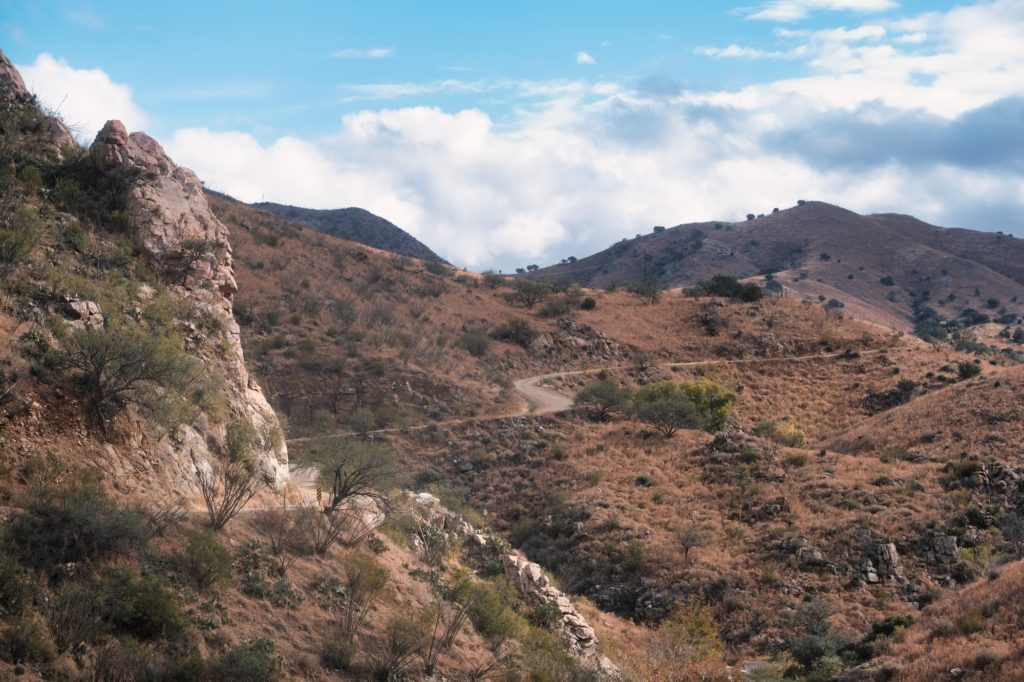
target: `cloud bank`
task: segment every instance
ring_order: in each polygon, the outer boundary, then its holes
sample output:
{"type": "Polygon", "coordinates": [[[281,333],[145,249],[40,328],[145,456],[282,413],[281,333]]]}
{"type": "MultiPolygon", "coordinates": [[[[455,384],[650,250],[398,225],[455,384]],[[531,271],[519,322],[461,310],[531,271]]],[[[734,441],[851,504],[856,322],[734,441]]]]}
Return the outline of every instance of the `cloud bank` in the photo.
{"type": "MultiPolygon", "coordinates": [[[[1024,6],[1014,0],[999,0],[893,21],[814,31],[776,29],[773,48],[737,45],[702,48],[707,59],[793,59],[805,65],[805,75],[729,90],[696,92],[664,75],[629,83],[569,81],[452,80],[429,83],[373,83],[346,87],[341,97],[368,103],[365,109],[340,117],[336,129],[311,138],[287,136],[266,142],[243,132],[196,128],[177,131],[163,141],[177,162],[193,167],[209,185],[247,201],[269,200],[318,208],[361,206],[399,224],[449,260],[460,265],[509,269],[531,262],[548,263],[570,255],[581,256],[657,224],[736,218],[794,204],[798,198],[826,200],[859,211],[903,211],[936,223],[1024,233],[1024,44],[1024,6]],[[444,93],[508,99],[518,103],[512,114],[497,120],[479,107],[448,111],[435,107],[403,105],[402,99],[444,93]]],[[[757,11],[880,10],[886,2],[821,2],[764,3],[757,11]]],[[[58,64],[57,73],[85,74],[43,56],[37,62],[58,64]]],[[[39,92],[54,92],[49,83],[37,74],[39,92]]],[[[111,92],[131,93],[106,79],[111,92]]],[[[79,109],[64,108],[74,121],[79,109]]]]}

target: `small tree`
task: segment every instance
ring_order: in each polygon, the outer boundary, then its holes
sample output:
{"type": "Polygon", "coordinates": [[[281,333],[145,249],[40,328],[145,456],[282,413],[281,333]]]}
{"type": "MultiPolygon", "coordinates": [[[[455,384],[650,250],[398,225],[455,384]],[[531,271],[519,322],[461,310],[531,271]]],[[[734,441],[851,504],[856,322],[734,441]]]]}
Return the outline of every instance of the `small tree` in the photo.
{"type": "Polygon", "coordinates": [[[198,483],[208,514],[211,528],[219,530],[235,517],[248,502],[265,488],[265,483],[262,474],[253,462],[242,461],[238,462],[213,462],[209,469],[196,465],[198,483]]]}
{"type": "Polygon", "coordinates": [[[517,302],[528,309],[532,309],[536,304],[545,300],[551,295],[552,288],[548,282],[538,279],[524,279],[516,279],[513,284],[514,291],[512,297],[517,302]]]}
{"type": "Polygon", "coordinates": [[[640,420],[652,426],[666,437],[670,437],[681,428],[697,428],[711,432],[720,430],[731,412],[731,408],[737,397],[735,393],[710,380],[705,379],[681,384],[670,380],[658,382],[642,387],[634,397],[634,412],[640,420]]]}
{"type": "Polygon", "coordinates": [[[360,496],[372,500],[381,506],[387,506],[386,493],[396,485],[396,471],[393,452],[384,444],[355,441],[348,438],[326,437],[314,441],[310,447],[309,457],[321,470],[321,484],[331,489],[330,499],[323,512],[329,516],[340,509],[355,497],[360,496]]]}
{"type": "Polygon", "coordinates": [[[110,421],[127,405],[134,404],[152,411],[173,398],[199,376],[198,364],[180,352],[171,341],[141,329],[124,326],[114,326],[106,329],[85,328],[72,332],[64,343],[64,349],[59,358],[63,365],[77,372],[75,383],[91,421],[105,433],[109,430],[110,421]]]}
{"type": "Polygon", "coordinates": [[[594,421],[607,421],[613,414],[627,411],[631,397],[630,391],[608,379],[604,379],[591,383],[576,394],[573,405],[577,409],[585,410],[594,421]]]}

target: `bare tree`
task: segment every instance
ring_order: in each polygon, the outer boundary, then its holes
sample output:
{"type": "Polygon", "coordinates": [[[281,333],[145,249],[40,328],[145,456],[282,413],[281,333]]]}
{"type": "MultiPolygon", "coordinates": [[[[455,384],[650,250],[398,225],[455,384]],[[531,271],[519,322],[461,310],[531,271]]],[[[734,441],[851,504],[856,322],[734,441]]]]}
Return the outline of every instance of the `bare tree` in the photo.
{"type": "Polygon", "coordinates": [[[296,549],[305,531],[300,510],[296,508],[289,508],[286,496],[282,495],[281,508],[268,508],[257,513],[254,520],[255,527],[262,533],[274,562],[276,571],[280,577],[284,577],[289,569],[297,559],[296,549]]]}
{"type": "Polygon", "coordinates": [[[215,530],[219,530],[238,514],[249,501],[265,488],[265,483],[261,473],[254,463],[243,461],[229,463],[213,462],[209,470],[196,465],[197,479],[209,517],[211,527],[215,530]]]}

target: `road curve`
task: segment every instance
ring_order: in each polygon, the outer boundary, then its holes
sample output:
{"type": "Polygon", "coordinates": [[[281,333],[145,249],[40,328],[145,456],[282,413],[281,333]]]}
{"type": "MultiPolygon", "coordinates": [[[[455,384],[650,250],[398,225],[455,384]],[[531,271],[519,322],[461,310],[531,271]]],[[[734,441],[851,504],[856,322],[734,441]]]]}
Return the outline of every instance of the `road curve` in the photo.
{"type": "MultiPolygon", "coordinates": [[[[563,412],[572,408],[573,399],[553,389],[541,385],[545,380],[573,376],[594,374],[603,369],[624,369],[632,365],[590,368],[549,373],[517,380],[513,382],[514,389],[528,402],[528,408],[514,413],[479,417],[456,418],[406,427],[393,427],[371,431],[366,434],[380,434],[413,431],[435,426],[446,426],[469,422],[495,421],[528,414],[543,415],[563,412]]],[[[712,364],[729,364],[734,365],[763,363],[770,364],[796,362],[818,359],[831,359],[847,357],[845,353],[816,353],[798,356],[756,357],[727,360],[717,358],[678,362],[658,363],[658,367],[667,369],[702,366],[712,364]]],[[[320,436],[288,439],[289,444],[307,442],[320,436]]],[[[877,354],[889,349],[859,351],[860,356],[877,354]]],[[[336,432],[331,436],[355,436],[354,432],[336,432]]]]}

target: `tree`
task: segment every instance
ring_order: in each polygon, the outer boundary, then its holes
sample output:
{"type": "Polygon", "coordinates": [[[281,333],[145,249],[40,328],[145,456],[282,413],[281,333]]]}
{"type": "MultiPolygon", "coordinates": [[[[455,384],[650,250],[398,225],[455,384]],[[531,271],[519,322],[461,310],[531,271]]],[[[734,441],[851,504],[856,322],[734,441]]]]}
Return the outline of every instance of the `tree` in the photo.
{"type": "Polygon", "coordinates": [[[576,394],[573,404],[575,408],[587,411],[595,421],[607,421],[614,412],[625,412],[628,408],[631,397],[629,390],[608,379],[604,379],[592,383],[585,387],[576,394]]]}
{"type": "Polygon", "coordinates": [[[198,483],[208,514],[211,528],[219,530],[238,514],[245,505],[266,487],[262,473],[253,461],[237,461],[235,462],[213,462],[209,468],[195,464],[198,483]]]}
{"type": "Polygon", "coordinates": [[[91,421],[106,434],[111,420],[127,405],[134,404],[152,411],[173,398],[196,379],[199,373],[198,363],[182,354],[170,340],[135,327],[116,326],[106,329],[85,328],[72,332],[65,342],[64,349],[59,358],[65,367],[77,371],[76,386],[91,421]]]}
{"type": "Polygon", "coordinates": [[[528,309],[532,309],[536,304],[545,300],[551,295],[551,286],[547,281],[536,279],[517,279],[513,284],[513,292],[512,298],[528,309]]]}
{"type": "Polygon", "coordinates": [[[681,428],[697,428],[711,432],[720,430],[731,412],[731,408],[737,397],[735,393],[710,380],[705,379],[691,382],[679,383],[670,380],[653,383],[641,388],[634,397],[634,412],[639,419],[653,427],[668,438],[681,428]]]}
{"type": "Polygon", "coordinates": [[[395,486],[396,472],[393,453],[387,446],[378,443],[359,441],[342,437],[326,437],[314,441],[310,447],[309,454],[312,463],[316,464],[321,472],[320,484],[331,489],[329,501],[323,511],[328,517],[357,496],[368,498],[381,506],[387,506],[386,493],[395,486]]]}

